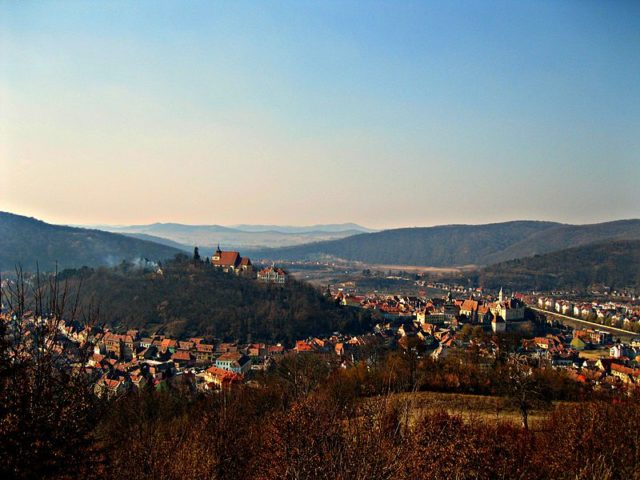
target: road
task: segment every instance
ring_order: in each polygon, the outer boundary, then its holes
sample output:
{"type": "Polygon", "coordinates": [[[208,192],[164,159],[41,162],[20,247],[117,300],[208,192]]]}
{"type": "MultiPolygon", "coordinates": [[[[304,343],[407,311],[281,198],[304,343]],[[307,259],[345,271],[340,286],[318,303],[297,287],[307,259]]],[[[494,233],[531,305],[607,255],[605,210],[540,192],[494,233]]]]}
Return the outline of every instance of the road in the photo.
{"type": "Polygon", "coordinates": [[[639,337],[640,335],[629,331],[614,327],[602,325],[598,323],[593,322],[572,317],[558,313],[530,306],[527,307],[532,310],[546,315],[550,315],[559,319],[571,326],[579,326],[583,325],[592,327],[615,334],[622,338],[632,338],[639,337]]]}

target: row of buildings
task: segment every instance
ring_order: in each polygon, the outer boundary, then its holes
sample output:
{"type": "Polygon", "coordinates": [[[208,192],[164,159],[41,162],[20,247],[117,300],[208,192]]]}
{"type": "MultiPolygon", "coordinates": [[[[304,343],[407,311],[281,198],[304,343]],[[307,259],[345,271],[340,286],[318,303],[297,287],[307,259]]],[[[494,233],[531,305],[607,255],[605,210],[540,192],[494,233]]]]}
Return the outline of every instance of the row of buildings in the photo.
{"type": "Polygon", "coordinates": [[[494,332],[501,333],[506,331],[509,324],[511,329],[518,328],[525,320],[525,304],[518,298],[514,296],[506,298],[501,289],[497,298],[484,300],[471,297],[467,299],[454,299],[451,292],[444,298],[421,299],[420,297],[391,295],[384,296],[376,295],[367,295],[361,296],[347,295],[340,291],[332,296],[336,301],[345,306],[374,310],[378,312],[386,319],[414,318],[420,325],[424,323],[442,325],[449,324],[455,320],[490,326],[494,332]]]}
{"type": "Polygon", "coordinates": [[[610,301],[606,302],[590,301],[584,301],[577,299],[572,300],[545,296],[539,296],[536,302],[539,308],[555,312],[560,314],[598,323],[605,325],[640,333],[640,305],[636,302],[621,301],[617,302],[610,301]]]}

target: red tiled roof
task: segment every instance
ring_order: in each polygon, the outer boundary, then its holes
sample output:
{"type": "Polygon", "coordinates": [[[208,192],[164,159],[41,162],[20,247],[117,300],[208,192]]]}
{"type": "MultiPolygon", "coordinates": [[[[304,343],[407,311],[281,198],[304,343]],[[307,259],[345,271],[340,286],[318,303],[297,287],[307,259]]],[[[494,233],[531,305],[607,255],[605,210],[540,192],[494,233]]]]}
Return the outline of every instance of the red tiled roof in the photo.
{"type": "Polygon", "coordinates": [[[243,354],[239,352],[227,352],[218,357],[218,360],[223,361],[233,361],[237,362],[241,360],[243,358],[243,354]]]}
{"type": "Polygon", "coordinates": [[[611,366],[611,370],[630,375],[634,377],[640,377],[640,369],[636,369],[628,367],[625,366],[620,364],[612,363],[611,366]]]}
{"type": "Polygon", "coordinates": [[[212,366],[205,371],[211,376],[215,377],[224,382],[237,382],[241,381],[243,377],[241,375],[219,368],[215,366],[212,366]]]}
{"type": "Polygon", "coordinates": [[[167,339],[162,340],[161,345],[162,347],[167,348],[173,348],[177,346],[177,342],[176,340],[165,338],[167,339]]]}
{"type": "Polygon", "coordinates": [[[217,266],[232,267],[236,267],[240,263],[241,259],[239,252],[235,251],[221,251],[220,254],[220,260],[212,259],[212,264],[217,266]]]}
{"type": "Polygon", "coordinates": [[[309,344],[307,342],[301,341],[297,341],[296,343],[295,350],[298,352],[308,352],[313,351],[313,347],[309,344]]]}
{"type": "Polygon", "coordinates": [[[181,351],[179,350],[172,354],[171,359],[174,360],[185,361],[189,361],[191,360],[191,356],[189,352],[187,351],[181,351]]]}
{"type": "Polygon", "coordinates": [[[467,299],[469,300],[466,300],[462,303],[461,310],[470,311],[474,311],[478,309],[478,302],[473,300],[467,299]]]}
{"type": "Polygon", "coordinates": [[[103,380],[106,387],[110,389],[115,389],[120,385],[121,381],[119,380],[114,380],[106,378],[103,380]]]}

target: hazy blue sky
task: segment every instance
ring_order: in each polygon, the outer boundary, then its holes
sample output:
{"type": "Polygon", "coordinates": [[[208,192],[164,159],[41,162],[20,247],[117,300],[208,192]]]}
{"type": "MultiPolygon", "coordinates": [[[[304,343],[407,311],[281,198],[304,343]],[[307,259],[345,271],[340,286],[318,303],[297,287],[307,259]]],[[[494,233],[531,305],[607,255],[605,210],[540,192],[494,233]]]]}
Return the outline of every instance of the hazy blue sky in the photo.
{"type": "Polygon", "coordinates": [[[376,227],[490,222],[511,219],[548,219],[579,223],[640,216],[640,2],[566,1],[316,2],[0,1],[0,209],[36,216],[58,223],[143,223],[157,221],[230,224],[243,223],[303,224],[353,221],[376,227]]]}

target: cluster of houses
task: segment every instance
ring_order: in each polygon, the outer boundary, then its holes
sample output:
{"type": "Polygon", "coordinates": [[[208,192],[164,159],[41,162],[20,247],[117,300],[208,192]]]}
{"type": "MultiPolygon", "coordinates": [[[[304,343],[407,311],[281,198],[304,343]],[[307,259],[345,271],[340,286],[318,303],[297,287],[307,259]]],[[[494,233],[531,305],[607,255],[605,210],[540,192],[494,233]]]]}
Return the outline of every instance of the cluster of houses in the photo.
{"type": "Polygon", "coordinates": [[[346,336],[337,333],[325,338],[313,338],[297,341],[291,349],[279,344],[255,343],[245,344],[211,341],[200,337],[177,340],[164,335],[142,336],[138,330],[129,330],[124,333],[117,333],[96,327],[83,327],[74,322],[60,322],[58,327],[61,338],[77,351],[91,345],[91,354],[81,366],[95,381],[95,394],[109,397],[138,388],[149,386],[161,388],[168,382],[179,382],[201,391],[215,391],[246,381],[254,371],[269,369],[287,354],[321,353],[336,356],[336,360],[345,359],[344,365],[354,358],[360,348],[374,341],[374,335],[346,336]]]}
{"type": "Polygon", "coordinates": [[[602,303],[594,301],[573,301],[543,296],[537,297],[537,304],[539,308],[554,311],[560,314],[628,330],[635,332],[640,332],[640,305],[624,302],[608,302],[602,303]]]}
{"type": "Polygon", "coordinates": [[[191,338],[184,340],[177,340],[161,335],[142,337],[137,330],[130,330],[123,334],[119,334],[108,331],[97,331],[90,340],[93,345],[93,353],[88,359],[85,366],[86,371],[96,379],[95,390],[97,394],[110,396],[147,385],[159,387],[166,381],[184,381],[203,389],[213,389],[240,382],[251,366],[251,359],[234,344],[220,343],[216,345],[201,338],[191,338]]]}
{"type": "Polygon", "coordinates": [[[632,359],[626,356],[616,357],[603,357],[596,360],[590,359],[581,360],[575,368],[571,369],[567,369],[568,374],[577,381],[590,384],[597,388],[614,388],[618,387],[622,384],[628,387],[640,388],[640,358],[632,359]]]}
{"type": "Polygon", "coordinates": [[[422,299],[414,296],[405,296],[391,295],[387,296],[373,295],[358,296],[344,294],[341,290],[332,296],[336,301],[345,306],[362,308],[377,311],[386,319],[399,319],[406,318],[415,319],[418,326],[424,324],[438,325],[442,326],[460,323],[470,323],[491,326],[494,333],[504,333],[509,325],[510,330],[521,328],[525,319],[525,303],[515,295],[506,299],[501,288],[497,298],[488,300],[470,298],[466,299],[453,299],[451,290],[445,298],[422,299]]]}

